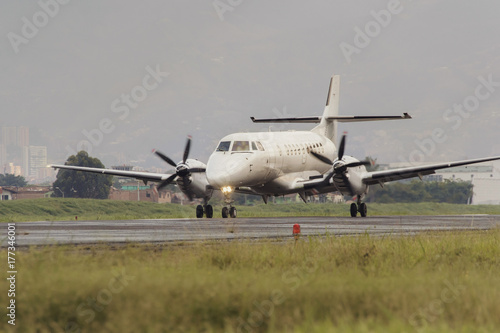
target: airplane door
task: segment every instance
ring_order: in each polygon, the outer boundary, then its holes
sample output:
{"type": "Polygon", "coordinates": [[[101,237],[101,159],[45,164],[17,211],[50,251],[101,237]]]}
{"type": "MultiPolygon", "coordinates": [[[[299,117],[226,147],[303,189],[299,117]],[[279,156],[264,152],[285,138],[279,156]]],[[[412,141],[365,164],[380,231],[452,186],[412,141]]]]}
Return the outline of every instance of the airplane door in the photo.
{"type": "Polygon", "coordinates": [[[279,146],[275,144],[269,144],[265,146],[265,151],[267,152],[266,161],[266,167],[267,171],[266,176],[266,180],[275,179],[279,174],[281,170],[283,162],[283,152],[279,146]],[[281,156],[279,155],[281,150],[281,156]]]}
{"type": "Polygon", "coordinates": [[[275,169],[277,170],[278,174],[282,168],[283,164],[284,155],[284,151],[281,146],[277,145],[275,145],[276,149],[275,154],[275,159],[274,164],[275,162],[275,169]]]}
{"type": "Polygon", "coordinates": [[[270,174],[273,174],[276,167],[276,153],[273,148],[269,153],[269,166],[270,174]]]}

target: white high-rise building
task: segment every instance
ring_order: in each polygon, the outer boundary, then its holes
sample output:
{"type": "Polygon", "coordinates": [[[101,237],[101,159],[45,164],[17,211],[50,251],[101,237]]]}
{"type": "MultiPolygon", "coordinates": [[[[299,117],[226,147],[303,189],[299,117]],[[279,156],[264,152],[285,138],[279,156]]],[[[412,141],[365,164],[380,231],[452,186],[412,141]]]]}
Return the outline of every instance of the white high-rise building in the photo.
{"type": "Polygon", "coordinates": [[[29,177],[33,179],[37,178],[38,170],[42,168],[46,168],[47,164],[47,146],[29,146],[29,177]]]}

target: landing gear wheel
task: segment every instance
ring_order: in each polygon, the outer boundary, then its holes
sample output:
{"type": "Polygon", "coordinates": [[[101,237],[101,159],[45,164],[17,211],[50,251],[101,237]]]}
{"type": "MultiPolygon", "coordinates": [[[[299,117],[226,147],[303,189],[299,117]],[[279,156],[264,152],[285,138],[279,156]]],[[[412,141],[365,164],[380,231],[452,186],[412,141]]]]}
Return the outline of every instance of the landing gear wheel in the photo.
{"type": "Polygon", "coordinates": [[[213,218],[213,207],[211,205],[207,205],[206,208],[206,217],[209,218],[213,218]]]}
{"type": "Polygon", "coordinates": [[[361,217],[366,217],[367,215],[367,207],[366,203],[361,203],[359,206],[359,210],[361,217]]]}
{"type": "Polygon", "coordinates": [[[228,211],[229,211],[227,207],[223,207],[222,210],[222,218],[228,218],[228,211]]]}
{"type": "Polygon", "coordinates": [[[237,211],[235,207],[231,207],[229,210],[229,214],[231,218],[236,218],[237,216],[237,211]]]}
{"type": "Polygon", "coordinates": [[[357,210],[357,205],[354,203],[352,203],[350,207],[350,211],[351,217],[355,217],[357,216],[358,208],[357,210]]]}
{"type": "Polygon", "coordinates": [[[203,207],[202,205],[198,205],[196,208],[196,217],[199,218],[203,218],[203,214],[204,212],[203,207]]]}

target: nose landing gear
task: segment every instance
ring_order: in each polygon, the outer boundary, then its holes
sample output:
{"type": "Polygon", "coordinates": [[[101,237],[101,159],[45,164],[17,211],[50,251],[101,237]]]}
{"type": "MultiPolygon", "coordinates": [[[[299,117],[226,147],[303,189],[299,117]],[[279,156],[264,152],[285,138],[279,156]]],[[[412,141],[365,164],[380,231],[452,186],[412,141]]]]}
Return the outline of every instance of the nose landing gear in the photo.
{"type": "Polygon", "coordinates": [[[236,218],[237,216],[237,211],[235,207],[231,206],[229,207],[223,207],[222,210],[222,218],[229,218],[227,217],[236,218]]]}
{"type": "Polygon", "coordinates": [[[222,218],[229,218],[227,217],[236,218],[237,216],[237,211],[235,207],[231,204],[235,201],[231,198],[230,192],[224,193],[223,191],[225,198],[225,202],[226,206],[222,208],[222,218]]]}

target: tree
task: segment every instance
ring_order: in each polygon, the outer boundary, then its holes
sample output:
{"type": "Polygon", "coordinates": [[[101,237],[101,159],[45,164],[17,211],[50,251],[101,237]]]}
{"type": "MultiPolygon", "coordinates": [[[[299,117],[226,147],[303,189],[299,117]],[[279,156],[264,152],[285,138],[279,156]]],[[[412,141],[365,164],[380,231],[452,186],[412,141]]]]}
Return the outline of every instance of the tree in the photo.
{"type": "Polygon", "coordinates": [[[414,180],[409,183],[396,182],[391,184],[388,184],[382,188],[378,186],[372,186],[365,200],[368,202],[391,203],[400,202],[404,203],[415,202],[438,202],[449,203],[466,204],[472,195],[473,186],[470,182],[462,181],[454,181],[446,180],[443,182],[423,182],[418,180],[414,180]]]}
{"type": "Polygon", "coordinates": [[[0,186],[14,186],[23,187],[27,185],[27,183],[24,177],[20,176],[16,176],[13,174],[0,174],[0,186]]]}
{"type": "MultiPolygon", "coordinates": [[[[61,197],[63,192],[65,197],[89,198],[102,199],[108,199],[110,188],[112,184],[112,176],[71,170],[59,170],[56,181],[53,183],[54,191],[53,196],[57,197],[61,197]]],[[[86,151],[79,151],[75,157],[75,155],[70,156],[64,165],[81,166],[99,168],[104,168],[104,166],[99,159],[90,157],[86,151]]]]}

